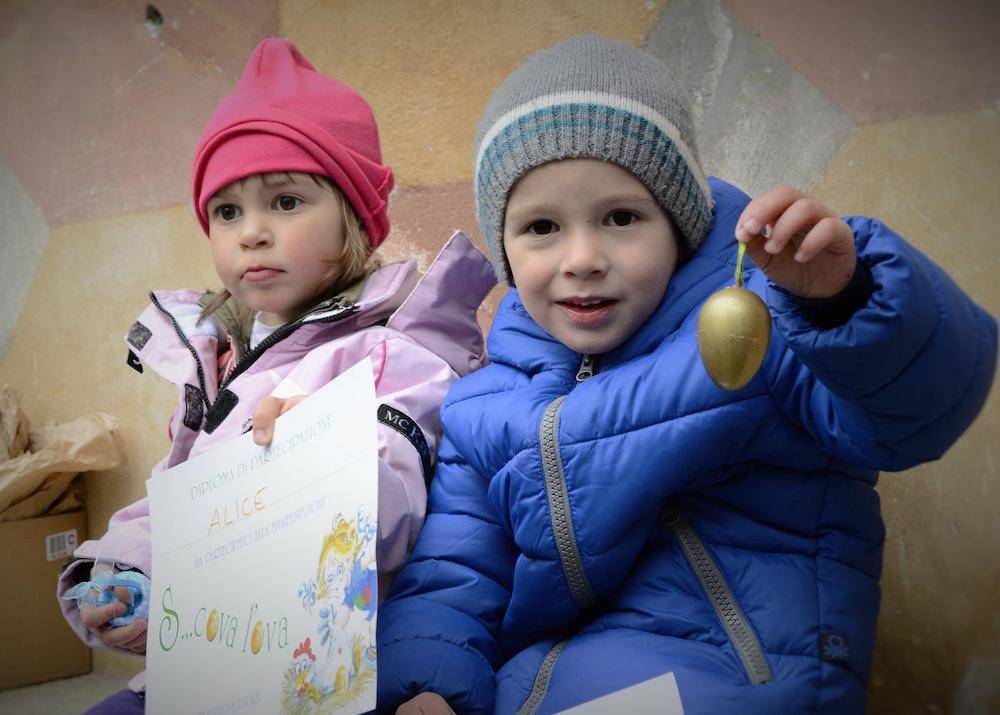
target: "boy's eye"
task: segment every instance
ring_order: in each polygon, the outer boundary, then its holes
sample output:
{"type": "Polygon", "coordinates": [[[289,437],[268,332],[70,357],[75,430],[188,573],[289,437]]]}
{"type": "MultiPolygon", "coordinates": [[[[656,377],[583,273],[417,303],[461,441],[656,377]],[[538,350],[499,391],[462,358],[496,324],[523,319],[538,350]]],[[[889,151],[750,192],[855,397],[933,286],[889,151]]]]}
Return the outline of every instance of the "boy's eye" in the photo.
{"type": "Polygon", "coordinates": [[[617,210],[608,215],[607,222],[609,225],[619,227],[626,227],[633,223],[637,218],[636,214],[627,210],[617,210]]]}
{"type": "Polygon", "coordinates": [[[548,219],[539,219],[528,225],[525,229],[526,233],[537,235],[547,235],[556,231],[558,227],[554,222],[548,219]]]}
{"type": "Polygon", "coordinates": [[[275,206],[278,210],[285,211],[291,211],[298,207],[303,202],[298,197],[287,195],[280,195],[275,200],[275,206]]]}
{"type": "Polygon", "coordinates": [[[215,208],[214,213],[220,220],[228,222],[233,220],[239,216],[239,208],[232,204],[222,204],[215,208]]]}

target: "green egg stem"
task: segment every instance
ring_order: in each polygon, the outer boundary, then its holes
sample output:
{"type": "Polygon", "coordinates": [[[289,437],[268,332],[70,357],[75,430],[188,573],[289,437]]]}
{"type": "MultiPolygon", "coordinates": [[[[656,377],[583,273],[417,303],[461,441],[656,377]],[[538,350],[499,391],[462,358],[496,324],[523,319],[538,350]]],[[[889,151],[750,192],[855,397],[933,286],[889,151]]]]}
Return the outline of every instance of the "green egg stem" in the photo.
{"type": "Polygon", "coordinates": [[[735,282],[737,287],[743,287],[743,263],[746,250],[746,244],[738,241],[738,253],[735,271],[735,282]]]}

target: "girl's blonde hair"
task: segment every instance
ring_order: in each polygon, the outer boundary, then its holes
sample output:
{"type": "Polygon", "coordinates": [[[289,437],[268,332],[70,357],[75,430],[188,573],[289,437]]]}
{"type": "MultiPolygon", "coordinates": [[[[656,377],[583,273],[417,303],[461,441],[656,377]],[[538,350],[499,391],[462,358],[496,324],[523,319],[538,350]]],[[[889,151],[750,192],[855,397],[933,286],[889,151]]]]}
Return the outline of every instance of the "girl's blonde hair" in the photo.
{"type": "MultiPolygon", "coordinates": [[[[317,296],[317,302],[323,298],[333,296],[354,284],[364,276],[368,269],[370,261],[373,255],[368,234],[351,205],[338,186],[329,177],[313,174],[297,174],[301,176],[308,176],[318,185],[330,191],[339,205],[344,233],[344,245],[340,257],[331,263],[326,279],[332,281],[324,296],[317,296]]],[[[199,316],[199,323],[214,313],[233,297],[228,290],[222,287],[204,307],[199,316]]],[[[253,311],[232,299],[241,325],[249,326],[253,319],[253,311]]],[[[265,184],[270,177],[281,176],[291,181],[298,172],[273,172],[259,175],[265,184]]],[[[246,177],[236,182],[241,185],[252,177],[246,177]]]]}

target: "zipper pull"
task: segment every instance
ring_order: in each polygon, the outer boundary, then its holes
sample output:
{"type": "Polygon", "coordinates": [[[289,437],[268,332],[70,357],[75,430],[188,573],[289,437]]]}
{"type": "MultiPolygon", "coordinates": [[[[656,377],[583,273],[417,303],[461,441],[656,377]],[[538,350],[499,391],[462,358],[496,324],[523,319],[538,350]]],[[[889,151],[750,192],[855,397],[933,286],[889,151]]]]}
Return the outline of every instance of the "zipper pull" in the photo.
{"type": "Polygon", "coordinates": [[[595,366],[596,358],[591,355],[584,355],[582,361],[575,378],[577,383],[581,383],[594,375],[596,371],[595,366]]]}
{"type": "Polygon", "coordinates": [[[680,514],[678,510],[668,506],[663,509],[660,515],[660,520],[663,525],[673,528],[679,524],[680,520],[680,514]]]}

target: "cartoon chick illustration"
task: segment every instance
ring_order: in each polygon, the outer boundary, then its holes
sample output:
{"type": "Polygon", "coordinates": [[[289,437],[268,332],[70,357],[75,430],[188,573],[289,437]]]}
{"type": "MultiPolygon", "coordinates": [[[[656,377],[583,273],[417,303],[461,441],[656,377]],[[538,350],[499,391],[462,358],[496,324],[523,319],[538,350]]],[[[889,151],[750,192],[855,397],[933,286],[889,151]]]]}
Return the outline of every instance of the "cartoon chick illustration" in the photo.
{"type": "Polygon", "coordinates": [[[296,672],[294,687],[296,696],[300,701],[307,698],[313,700],[318,706],[321,701],[319,692],[315,685],[311,682],[315,673],[314,668],[316,658],[311,649],[311,638],[306,638],[296,649],[293,654],[293,667],[296,672]]]}

